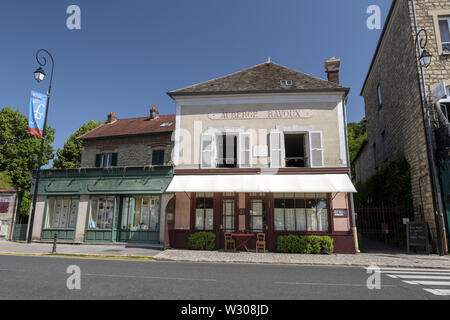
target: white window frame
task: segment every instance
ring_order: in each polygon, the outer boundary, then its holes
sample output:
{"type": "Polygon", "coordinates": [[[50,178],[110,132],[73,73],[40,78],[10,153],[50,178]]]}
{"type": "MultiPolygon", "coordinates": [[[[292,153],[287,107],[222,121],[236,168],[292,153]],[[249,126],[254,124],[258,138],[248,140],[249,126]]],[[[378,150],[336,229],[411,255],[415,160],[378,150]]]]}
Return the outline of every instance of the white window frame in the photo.
{"type": "Polygon", "coordinates": [[[237,164],[239,168],[252,168],[252,161],[253,163],[252,154],[252,134],[249,132],[241,132],[238,134],[237,143],[237,164]],[[242,164],[242,153],[246,151],[249,153],[249,165],[244,167],[242,164]],[[249,139],[249,149],[244,149],[244,141],[243,137],[248,135],[249,139]]]}
{"type": "MultiPolygon", "coordinates": [[[[447,23],[448,31],[450,34],[450,16],[441,16],[439,17],[438,18],[438,28],[439,26],[439,22],[442,21],[446,21],[447,23]]],[[[440,45],[440,49],[443,53],[448,54],[450,54],[450,51],[444,51],[444,44],[449,44],[450,46],[450,42],[444,42],[441,37],[440,45]]],[[[439,37],[441,31],[439,27],[439,29],[439,37]]]]}
{"type": "Polygon", "coordinates": [[[309,143],[309,153],[308,157],[310,166],[308,167],[313,168],[324,167],[324,156],[323,139],[323,135],[322,131],[309,131],[308,133],[309,139],[308,137],[309,143]],[[321,165],[319,166],[314,166],[313,163],[313,156],[312,154],[314,150],[320,150],[321,152],[321,165]],[[320,148],[313,148],[312,143],[312,133],[315,133],[320,134],[320,138],[321,146],[320,148]]]}

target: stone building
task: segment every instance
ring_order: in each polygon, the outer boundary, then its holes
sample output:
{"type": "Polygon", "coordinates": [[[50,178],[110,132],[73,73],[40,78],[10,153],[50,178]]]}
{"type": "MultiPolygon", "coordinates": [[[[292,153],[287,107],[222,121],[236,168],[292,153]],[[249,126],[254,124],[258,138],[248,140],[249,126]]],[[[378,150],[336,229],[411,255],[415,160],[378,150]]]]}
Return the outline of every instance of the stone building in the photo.
{"type": "Polygon", "coordinates": [[[255,249],[256,239],[267,244],[267,250],[275,250],[279,236],[292,234],[297,235],[325,235],[333,238],[335,253],[353,253],[357,250],[351,196],[355,190],[349,177],[349,166],[346,135],[346,99],[349,89],[339,84],[340,59],[333,58],[324,62],[329,81],[311,76],[269,61],[219,78],[167,93],[177,105],[174,153],[175,175],[167,190],[175,193],[175,216],[170,232],[171,247],[186,248],[190,234],[202,231],[211,232],[216,235],[215,247],[222,250],[227,242],[236,243],[236,248],[255,249]]]}
{"type": "MultiPolygon", "coordinates": [[[[437,246],[437,235],[435,213],[439,208],[433,203],[433,176],[427,154],[426,116],[428,104],[430,111],[431,123],[434,129],[438,129],[443,123],[439,124],[438,117],[442,110],[446,112],[446,95],[439,97],[437,101],[431,100],[437,86],[450,86],[450,2],[435,0],[394,0],[388,16],[361,92],[365,102],[365,113],[367,121],[367,139],[353,160],[355,167],[356,181],[363,181],[372,175],[388,161],[398,156],[404,156],[411,167],[411,181],[414,206],[423,208],[423,216],[416,211],[417,219],[426,219],[431,229],[437,246]],[[425,29],[429,40],[424,49],[432,54],[431,65],[423,67],[427,100],[421,99],[425,96],[422,89],[421,72],[416,36],[421,29],[425,29]]],[[[438,198],[438,194],[448,189],[448,181],[443,181],[443,171],[440,169],[440,186],[434,194],[438,198]]],[[[436,144],[436,130],[435,130],[434,143],[434,154],[439,149],[445,149],[449,146],[436,144]]],[[[450,203],[445,202],[447,221],[450,216],[450,203]]],[[[421,31],[419,37],[424,45],[425,32],[421,31]]],[[[444,222],[440,228],[445,234],[448,225],[444,222]]],[[[448,196],[441,196],[443,200],[448,200],[448,196]]]]}
{"type": "Polygon", "coordinates": [[[59,242],[89,243],[138,242],[163,246],[166,237],[165,218],[166,210],[172,196],[164,193],[173,175],[171,155],[173,145],[171,136],[175,128],[175,115],[160,115],[154,106],[147,117],[118,119],[112,111],[109,115],[106,123],[77,138],[83,140],[83,148],[80,168],[72,169],[49,169],[41,172],[32,237],[32,241],[52,241],[55,233],[59,242]]]}

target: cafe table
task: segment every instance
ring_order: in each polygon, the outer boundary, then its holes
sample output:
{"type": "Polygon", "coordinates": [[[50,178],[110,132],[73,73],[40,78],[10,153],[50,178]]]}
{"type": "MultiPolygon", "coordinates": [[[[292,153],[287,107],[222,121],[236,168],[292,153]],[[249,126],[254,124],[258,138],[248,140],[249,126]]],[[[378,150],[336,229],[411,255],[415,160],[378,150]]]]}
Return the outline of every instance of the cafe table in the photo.
{"type": "Polygon", "coordinates": [[[240,248],[242,248],[246,250],[247,251],[249,251],[247,244],[251,238],[252,238],[256,235],[252,233],[231,233],[232,237],[236,239],[236,245],[234,251],[236,251],[240,248]]]}

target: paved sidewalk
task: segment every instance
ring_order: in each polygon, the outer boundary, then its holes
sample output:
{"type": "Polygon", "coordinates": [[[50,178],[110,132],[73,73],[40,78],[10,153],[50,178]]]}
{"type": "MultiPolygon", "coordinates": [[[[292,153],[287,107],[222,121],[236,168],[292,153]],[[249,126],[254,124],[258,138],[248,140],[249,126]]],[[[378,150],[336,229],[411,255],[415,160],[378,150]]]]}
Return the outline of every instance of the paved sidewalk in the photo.
{"type": "Polygon", "coordinates": [[[441,268],[450,269],[450,256],[428,255],[387,254],[375,253],[361,253],[353,255],[349,254],[315,255],[290,254],[274,253],[235,252],[213,251],[206,251],[184,250],[170,249],[159,253],[153,257],[153,260],[170,261],[209,262],[232,263],[252,263],[275,264],[321,265],[362,266],[369,266],[373,265],[382,267],[429,268],[441,268]]]}
{"type": "MultiPolygon", "coordinates": [[[[162,251],[151,247],[135,244],[62,244],[57,244],[56,253],[62,256],[69,256],[109,258],[144,258],[149,259],[162,251]]],[[[0,240],[0,254],[40,255],[48,255],[52,254],[53,243],[29,243],[0,240]]]]}

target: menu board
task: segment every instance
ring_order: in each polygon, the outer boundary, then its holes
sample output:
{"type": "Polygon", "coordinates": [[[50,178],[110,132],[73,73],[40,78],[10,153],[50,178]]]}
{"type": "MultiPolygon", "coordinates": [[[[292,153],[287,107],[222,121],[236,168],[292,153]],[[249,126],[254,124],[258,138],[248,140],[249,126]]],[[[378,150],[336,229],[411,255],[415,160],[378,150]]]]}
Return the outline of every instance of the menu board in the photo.
{"type": "Polygon", "coordinates": [[[424,247],[428,253],[430,249],[429,246],[429,241],[428,224],[425,222],[408,222],[407,225],[407,251],[409,252],[411,246],[417,246],[424,247]]]}

